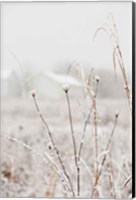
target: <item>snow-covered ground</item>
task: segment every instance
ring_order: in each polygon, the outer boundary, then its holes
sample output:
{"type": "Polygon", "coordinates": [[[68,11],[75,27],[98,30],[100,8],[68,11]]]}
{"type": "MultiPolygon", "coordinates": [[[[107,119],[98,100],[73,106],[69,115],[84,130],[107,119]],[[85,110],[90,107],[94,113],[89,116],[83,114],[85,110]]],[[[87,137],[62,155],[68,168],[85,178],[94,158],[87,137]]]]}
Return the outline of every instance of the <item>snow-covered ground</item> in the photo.
{"type": "MultiPolygon", "coordinates": [[[[63,188],[60,179],[56,174],[40,156],[30,150],[27,149],[20,144],[12,141],[2,136],[1,139],[1,154],[2,158],[1,177],[1,196],[3,197],[64,197],[63,188]]],[[[98,99],[98,111],[101,118],[101,122],[98,126],[98,134],[99,154],[100,156],[111,134],[114,123],[114,114],[117,109],[120,113],[117,125],[110,148],[111,149],[112,165],[112,178],[113,188],[110,190],[110,179],[108,173],[108,162],[105,162],[104,170],[99,185],[99,197],[112,197],[112,189],[117,198],[118,197],[127,198],[131,193],[131,181],[126,185],[124,189],[121,188],[129,176],[131,176],[131,140],[130,119],[127,101],[122,99],[115,100],[109,99],[98,99]]],[[[47,132],[44,128],[36,111],[32,98],[28,99],[2,99],[2,119],[1,134],[6,135],[19,140],[30,146],[34,150],[44,155],[47,151],[51,156],[57,162],[53,155],[53,150],[50,150],[50,141],[47,132]]],[[[65,97],[58,100],[38,99],[38,102],[42,112],[46,119],[51,130],[58,149],[59,148],[62,159],[71,179],[76,191],[76,170],[73,157],[73,149],[69,123],[67,104],[65,97]]],[[[92,184],[93,179],[91,173],[94,175],[94,138],[92,130],[92,125],[90,124],[87,128],[82,154],[81,169],[81,186],[80,197],[90,197],[93,185],[92,184]]],[[[77,145],[77,149],[81,140],[81,136],[85,119],[83,112],[81,111],[81,107],[87,113],[87,108],[83,99],[78,99],[81,103],[80,107],[76,98],[70,98],[72,111],[74,130],[77,145]]],[[[71,192],[68,192],[68,196],[71,197],[71,192]]]]}

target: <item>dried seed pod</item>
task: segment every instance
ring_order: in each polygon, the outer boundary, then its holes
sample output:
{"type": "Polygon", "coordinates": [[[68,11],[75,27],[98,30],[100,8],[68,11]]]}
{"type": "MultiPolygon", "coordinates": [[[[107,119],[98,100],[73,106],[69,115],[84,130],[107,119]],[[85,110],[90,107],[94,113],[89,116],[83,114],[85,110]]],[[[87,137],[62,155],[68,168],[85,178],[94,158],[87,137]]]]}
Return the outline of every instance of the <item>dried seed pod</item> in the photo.
{"type": "Polygon", "coordinates": [[[64,91],[65,92],[67,93],[68,92],[70,88],[69,84],[64,84],[63,83],[62,88],[64,91]]]}
{"type": "Polygon", "coordinates": [[[96,82],[99,82],[100,81],[100,77],[96,75],[95,78],[96,82]]]}
{"type": "Polygon", "coordinates": [[[32,90],[31,93],[32,97],[35,97],[36,93],[36,90],[32,90]]]}
{"type": "Polygon", "coordinates": [[[118,118],[119,114],[119,111],[116,111],[115,113],[115,117],[118,118]]]}
{"type": "Polygon", "coordinates": [[[52,150],[52,145],[50,141],[47,145],[48,149],[51,150],[52,150]]]}

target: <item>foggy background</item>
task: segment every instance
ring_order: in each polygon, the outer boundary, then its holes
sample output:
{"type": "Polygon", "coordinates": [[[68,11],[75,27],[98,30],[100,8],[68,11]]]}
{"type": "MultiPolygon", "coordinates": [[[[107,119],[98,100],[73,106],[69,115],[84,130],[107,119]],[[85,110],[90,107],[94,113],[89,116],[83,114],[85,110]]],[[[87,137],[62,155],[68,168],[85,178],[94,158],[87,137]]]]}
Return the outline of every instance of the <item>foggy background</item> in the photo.
{"type": "MultiPolygon", "coordinates": [[[[71,192],[67,192],[67,196],[63,192],[64,181],[62,186],[60,179],[48,164],[43,162],[46,152],[51,156],[51,163],[55,164],[53,168],[57,169],[56,165],[62,168],[55,154],[49,135],[50,134],[55,142],[72,183],[75,191],[77,183],[76,178],[77,174],[74,161],[72,140],[70,133],[72,125],[78,153],[80,144],[83,140],[83,133],[85,133],[82,155],[83,161],[80,166],[81,171],[80,198],[90,198],[94,187],[94,176],[98,178],[95,172],[95,159],[98,164],[98,170],[101,169],[101,160],[105,154],[106,163],[96,188],[98,195],[95,199],[101,198],[114,199],[126,199],[131,198],[132,188],[130,177],[132,177],[132,132],[131,113],[119,66],[117,64],[117,80],[115,77],[113,63],[113,49],[108,37],[104,32],[99,32],[95,40],[91,40],[97,28],[107,22],[107,16],[112,12],[115,18],[118,30],[120,41],[120,45],[127,74],[130,83],[131,83],[132,53],[132,37],[131,29],[132,21],[131,17],[132,13],[132,2],[101,2],[67,3],[63,2],[61,3],[2,3],[1,24],[2,59],[1,62],[1,88],[2,102],[1,111],[2,115],[1,120],[1,166],[0,195],[3,197],[44,197],[48,198],[52,197],[72,197],[71,192]],[[100,77],[97,95],[97,101],[91,98],[89,93],[85,97],[85,88],[75,70],[77,65],[81,65],[84,69],[87,78],[91,69],[94,68],[94,73],[100,77]],[[70,118],[68,110],[68,104],[65,93],[62,89],[62,83],[70,82],[69,98],[72,122],[70,122],[70,118]],[[41,112],[37,113],[33,99],[29,92],[33,89],[37,89],[36,99],[41,112]],[[49,134],[37,114],[42,114],[51,131],[49,134]],[[98,148],[98,163],[94,150],[98,148]],[[110,148],[106,150],[107,145],[111,140],[110,148]],[[68,69],[71,65],[70,75],[68,77],[68,69]],[[26,145],[31,147],[26,150],[26,145]],[[85,132],[84,130],[85,124],[87,127],[85,132]],[[98,147],[95,141],[98,140],[98,147]]],[[[93,90],[96,90],[96,81],[93,90]]]]}
{"type": "MultiPolygon", "coordinates": [[[[102,25],[107,21],[107,17],[109,13],[113,13],[117,26],[120,39],[120,44],[123,55],[125,66],[130,80],[131,70],[131,48],[132,44],[131,31],[131,3],[126,2],[122,4],[118,2],[84,2],[77,3],[71,2],[49,3],[45,3],[2,3],[2,22],[1,26],[2,28],[1,32],[2,36],[2,83],[4,82],[2,89],[4,97],[11,92],[10,96],[21,95],[22,80],[27,82],[23,93],[27,93],[35,87],[43,94],[48,90],[45,95],[49,92],[48,96],[55,92],[56,83],[49,77],[43,75],[43,73],[49,72],[49,71],[62,74],[66,74],[68,68],[71,64],[73,70],[78,62],[80,64],[85,68],[86,71],[90,71],[91,67],[95,69],[95,72],[103,76],[102,80],[109,79],[111,85],[114,84],[110,81],[115,81],[112,54],[113,50],[109,39],[104,32],[100,32],[94,40],[92,39],[96,29],[102,25]],[[12,80],[10,86],[14,85],[13,89],[7,89],[8,79],[12,80]],[[45,88],[42,87],[46,84],[45,88]]],[[[117,73],[120,74],[120,68],[117,66],[117,73]]],[[[118,86],[113,90],[112,94],[117,90],[118,86]]],[[[105,85],[110,85],[107,83],[101,82],[105,85]]],[[[58,92],[55,94],[59,96],[58,92]]]]}

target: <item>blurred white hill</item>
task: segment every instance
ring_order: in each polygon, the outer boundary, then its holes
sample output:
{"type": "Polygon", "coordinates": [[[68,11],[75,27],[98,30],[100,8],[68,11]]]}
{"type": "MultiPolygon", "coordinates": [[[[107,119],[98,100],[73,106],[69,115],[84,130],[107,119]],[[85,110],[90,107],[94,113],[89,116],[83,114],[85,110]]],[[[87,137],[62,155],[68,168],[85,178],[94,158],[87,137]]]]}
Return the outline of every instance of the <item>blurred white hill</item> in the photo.
{"type": "Polygon", "coordinates": [[[12,69],[10,70],[3,70],[2,73],[2,79],[1,77],[2,83],[2,91],[1,95],[5,97],[27,97],[32,89],[36,89],[39,96],[45,97],[46,96],[50,98],[58,98],[62,95],[63,95],[62,89],[62,85],[68,83],[76,95],[78,93],[73,89],[76,88],[80,88],[82,85],[80,81],[75,78],[71,75],[63,74],[56,73],[51,71],[41,72],[37,73],[33,71],[32,73],[28,70],[27,72],[21,73],[17,70],[12,69]]]}
{"type": "Polygon", "coordinates": [[[60,85],[65,84],[69,84],[71,86],[81,87],[82,85],[80,81],[79,81],[75,78],[69,75],[61,74],[56,74],[52,72],[44,72],[44,75],[48,77],[57,83],[62,84],[60,85]]]}
{"type": "MultiPolygon", "coordinates": [[[[70,90],[70,95],[78,97],[79,95],[83,94],[83,82],[82,78],[78,79],[77,74],[77,66],[80,65],[78,61],[63,63],[58,66],[57,64],[51,69],[46,66],[42,70],[39,64],[31,62],[25,62],[21,60],[11,51],[10,52],[14,61],[14,67],[10,67],[6,68],[2,67],[1,76],[1,93],[2,97],[29,97],[31,89],[35,89],[40,97],[45,97],[49,98],[58,99],[64,96],[62,89],[62,84],[69,84],[71,89],[70,90]]],[[[119,73],[116,81],[115,76],[113,69],[111,71],[112,66],[108,71],[106,67],[101,66],[101,70],[95,69],[95,74],[100,76],[100,81],[98,93],[98,97],[103,98],[120,98],[124,96],[124,91],[122,79],[119,73]]],[[[91,68],[88,63],[88,67],[82,65],[84,72],[84,78],[89,72],[91,68]]],[[[129,73],[128,78],[131,85],[131,78],[129,73]]]]}

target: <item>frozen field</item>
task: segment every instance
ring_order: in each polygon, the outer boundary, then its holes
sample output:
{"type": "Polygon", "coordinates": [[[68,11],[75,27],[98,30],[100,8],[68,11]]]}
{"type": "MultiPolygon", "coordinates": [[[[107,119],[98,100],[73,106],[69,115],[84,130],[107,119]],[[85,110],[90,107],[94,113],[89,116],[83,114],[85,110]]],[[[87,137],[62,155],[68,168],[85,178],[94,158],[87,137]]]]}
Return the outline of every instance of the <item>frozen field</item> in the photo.
{"type": "MultiPolygon", "coordinates": [[[[130,119],[127,101],[126,99],[113,100],[109,99],[98,99],[97,108],[101,121],[98,125],[98,139],[99,157],[101,161],[102,153],[111,134],[113,128],[115,117],[115,111],[119,109],[119,116],[117,124],[110,147],[111,151],[111,158],[110,160],[112,172],[108,174],[108,158],[105,163],[104,168],[99,185],[99,197],[105,197],[109,198],[113,195],[117,197],[128,198],[131,194],[131,181],[126,185],[124,186],[125,182],[131,175],[131,140],[130,119]]],[[[1,154],[2,158],[1,177],[1,181],[0,185],[2,197],[65,197],[60,179],[55,173],[40,156],[30,150],[26,149],[23,145],[10,140],[2,136],[1,139],[1,154]]],[[[1,134],[15,138],[30,146],[35,151],[40,152],[44,156],[47,151],[54,160],[52,145],[51,147],[47,131],[44,128],[34,106],[32,98],[28,99],[2,99],[2,120],[1,134]]],[[[39,99],[38,102],[40,108],[51,130],[58,149],[59,148],[62,159],[72,181],[74,189],[76,190],[76,170],[73,156],[73,149],[68,115],[67,104],[65,98],[61,100],[57,100],[39,99]]],[[[81,186],[80,197],[90,197],[93,188],[94,160],[94,140],[91,122],[87,127],[83,149],[81,157],[81,186]]],[[[85,117],[78,104],[76,99],[70,99],[74,130],[77,146],[79,148],[85,117]]],[[[82,108],[87,114],[87,109],[84,104],[84,103],[81,99],[82,108]]],[[[66,194],[71,197],[71,191],[66,194]]]]}

